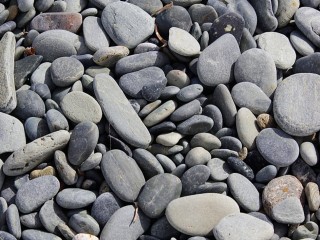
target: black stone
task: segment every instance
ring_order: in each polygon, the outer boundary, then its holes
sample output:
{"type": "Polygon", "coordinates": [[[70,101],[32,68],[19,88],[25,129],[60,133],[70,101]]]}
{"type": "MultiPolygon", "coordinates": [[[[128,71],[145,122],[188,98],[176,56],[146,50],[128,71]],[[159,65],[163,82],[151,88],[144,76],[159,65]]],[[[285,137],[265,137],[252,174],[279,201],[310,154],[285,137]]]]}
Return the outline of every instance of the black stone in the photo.
{"type": "Polygon", "coordinates": [[[176,129],[176,125],[172,122],[168,121],[164,121],[166,122],[163,122],[154,126],[149,129],[150,134],[157,135],[165,133],[168,133],[174,131],[176,129]]]}
{"type": "Polygon", "coordinates": [[[193,167],[192,167],[186,171],[183,175],[181,179],[182,185],[182,194],[183,196],[192,195],[196,193],[199,186],[204,184],[209,178],[210,174],[210,170],[207,166],[203,165],[197,165],[193,167]]]}
{"type": "Polygon", "coordinates": [[[252,169],[244,162],[238,158],[234,157],[229,157],[227,160],[228,165],[235,171],[241,174],[247,178],[251,181],[254,179],[254,173],[252,169]]]}

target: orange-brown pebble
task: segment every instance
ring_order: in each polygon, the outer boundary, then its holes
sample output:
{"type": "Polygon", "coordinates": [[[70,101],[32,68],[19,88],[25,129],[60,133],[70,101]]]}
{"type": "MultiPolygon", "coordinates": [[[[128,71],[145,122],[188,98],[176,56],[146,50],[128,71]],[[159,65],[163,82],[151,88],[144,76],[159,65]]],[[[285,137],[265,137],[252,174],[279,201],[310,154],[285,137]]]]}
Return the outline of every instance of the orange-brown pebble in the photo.
{"type": "Polygon", "coordinates": [[[49,175],[56,176],[56,172],[54,168],[51,166],[49,166],[45,168],[40,170],[33,170],[30,174],[30,179],[32,179],[43,176],[49,175]]]}
{"type": "Polygon", "coordinates": [[[248,154],[248,149],[245,147],[243,147],[240,151],[239,153],[238,151],[239,157],[240,160],[245,160],[248,154]]]}
{"type": "Polygon", "coordinates": [[[263,113],[264,114],[260,114],[257,118],[257,123],[260,128],[262,129],[260,130],[267,128],[274,128],[276,125],[273,117],[269,114],[263,113]]]}

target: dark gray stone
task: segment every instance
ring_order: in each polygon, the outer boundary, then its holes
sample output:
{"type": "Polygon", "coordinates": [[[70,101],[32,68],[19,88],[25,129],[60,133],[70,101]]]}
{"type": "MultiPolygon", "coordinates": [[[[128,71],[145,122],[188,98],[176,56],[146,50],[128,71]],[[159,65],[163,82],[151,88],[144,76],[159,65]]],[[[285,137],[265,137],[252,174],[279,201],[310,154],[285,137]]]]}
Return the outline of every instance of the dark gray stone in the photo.
{"type": "Polygon", "coordinates": [[[276,176],[278,172],[277,168],[273,165],[269,165],[262,168],[262,169],[258,171],[255,178],[256,182],[263,183],[267,183],[276,177],[276,176]]]}
{"type": "Polygon", "coordinates": [[[157,154],[156,157],[159,162],[163,168],[165,172],[170,173],[176,168],[176,166],[174,162],[167,156],[163,154],[157,154]]]}
{"type": "Polygon", "coordinates": [[[173,131],[176,130],[176,126],[173,122],[167,121],[165,121],[163,122],[153,126],[150,128],[149,129],[150,134],[159,135],[159,134],[168,133],[173,131]]]}
{"type": "Polygon", "coordinates": [[[210,104],[203,108],[202,114],[209,117],[214,121],[214,125],[210,131],[210,132],[214,134],[218,132],[223,126],[223,119],[222,114],[220,110],[217,106],[210,104]]]}
{"type": "Polygon", "coordinates": [[[206,166],[202,165],[199,165],[192,167],[185,172],[181,178],[182,186],[182,194],[183,196],[192,195],[196,193],[197,187],[203,184],[209,179],[210,175],[210,169],[206,166]]]}
{"type": "Polygon", "coordinates": [[[219,193],[221,194],[227,191],[228,187],[226,183],[222,182],[207,182],[203,184],[198,186],[196,189],[196,194],[211,193],[219,193]]]}
{"type": "Polygon", "coordinates": [[[101,233],[100,238],[106,240],[122,239],[123,240],[137,239],[140,236],[149,228],[150,224],[150,219],[144,215],[142,211],[140,210],[137,211],[137,216],[136,221],[132,221],[135,215],[135,208],[131,205],[123,207],[116,211],[112,216],[104,227],[101,233]]]}
{"type": "Polygon", "coordinates": [[[303,57],[297,60],[294,66],[294,72],[297,73],[311,73],[318,74],[319,76],[320,72],[319,67],[320,67],[319,63],[320,59],[320,53],[314,53],[307,56],[303,57]]]}
{"type": "MultiPolygon", "coordinates": [[[[164,216],[160,218],[155,222],[153,223],[150,230],[150,234],[158,239],[169,239],[173,237],[178,237],[179,235],[179,233],[176,229],[172,227],[168,221],[165,216],[164,216]]],[[[151,238],[150,240],[152,240],[151,238]]]]}
{"type": "Polygon", "coordinates": [[[91,204],[96,200],[96,196],[92,191],[76,188],[66,188],[58,193],[56,199],[57,204],[60,206],[67,209],[77,209],[85,207],[91,204]]]}
{"type": "Polygon", "coordinates": [[[86,213],[85,212],[81,212],[79,213],[73,214],[69,220],[68,225],[69,226],[76,232],[79,233],[87,233],[96,236],[98,236],[100,229],[99,225],[95,219],[86,213]]]}
{"type": "Polygon", "coordinates": [[[199,84],[192,84],[183,88],[178,92],[176,96],[180,101],[185,102],[189,102],[195,99],[201,94],[203,90],[203,86],[199,84]]]}
{"type": "Polygon", "coordinates": [[[179,178],[171,174],[163,173],[165,174],[160,174],[153,177],[147,181],[138,197],[137,201],[140,208],[148,217],[153,218],[157,218],[162,215],[169,202],[181,196],[180,195],[182,190],[182,186],[181,182],[179,178]]]}
{"type": "Polygon", "coordinates": [[[193,22],[197,22],[200,25],[202,25],[203,23],[212,22],[210,23],[214,22],[215,19],[218,18],[218,15],[216,11],[213,7],[209,5],[199,4],[193,4],[188,10],[188,11],[193,22]]]}
{"type": "Polygon", "coordinates": [[[98,143],[99,133],[98,127],[94,123],[90,122],[83,122],[76,125],[76,126],[73,130],[70,139],[68,149],[68,159],[72,165],[81,165],[91,154],[95,148],[97,143],[98,143]]]}
{"type": "Polygon", "coordinates": [[[52,198],[58,193],[60,186],[59,180],[53,176],[43,176],[32,180],[26,183],[18,190],[15,201],[18,208],[20,212],[25,213],[29,213],[35,210],[48,200],[52,198]]]}
{"type": "Polygon", "coordinates": [[[53,234],[38,230],[30,229],[26,230],[25,229],[22,233],[22,239],[27,240],[36,240],[40,239],[47,240],[62,240],[61,238],[53,234]]]}
{"type": "Polygon", "coordinates": [[[291,172],[293,176],[294,176],[305,186],[310,182],[316,182],[316,174],[314,170],[304,161],[300,158],[298,158],[291,166],[291,172]]]}
{"type": "Polygon", "coordinates": [[[221,144],[221,148],[225,149],[229,149],[238,152],[240,152],[242,148],[242,144],[240,140],[237,138],[230,136],[220,137],[221,144]]]}
{"type": "Polygon", "coordinates": [[[157,159],[153,154],[148,151],[144,149],[135,149],[133,152],[133,158],[137,163],[141,169],[147,179],[148,179],[164,172],[163,168],[157,159]]]}
{"type": "Polygon", "coordinates": [[[31,84],[30,90],[31,90],[35,92],[44,100],[51,99],[51,93],[49,88],[47,84],[37,83],[32,85],[31,84]]]}
{"type": "Polygon", "coordinates": [[[209,131],[213,126],[214,124],[212,119],[206,116],[202,115],[195,115],[190,118],[184,121],[177,126],[177,131],[182,134],[187,135],[194,135],[198,133],[205,132],[209,131]]]}
{"type": "Polygon", "coordinates": [[[109,186],[118,197],[124,201],[129,202],[135,201],[142,187],[145,183],[145,179],[141,170],[135,161],[123,152],[119,150],[111,150],[104,155],[101,164],[101,169],[103,174],[106,181],[109,186]],[[123,178],[119,178],[120,175],[123,178]]]}
{"type": "Polygon", "coordinates": [[[252,169],[244,162],[238,158],[236,157],[228,157],[227,162],[230,167],[235,171],[241,174],[247,178],[251,181],[254,179],[254,173],[252,169]]]}
{"type": "Polygon", "coordinates": [[[200,80],[204,85],[211,86],[216,86],[221,83],[225,84],[230,82],[234,79],[233,72],[233,68],[234,64],[237,60],[241,53],[237,42],[233,35],[229,34],[224,34],[219,38],[211,44],[200,54],[197,66],[197,70],[198,76],[200,80]]]}
{"type": "Polygon", "coordinates": [[[258,28],[262,31],[273,31],[277,28],[278,24],[277,18],[275,16],[272,6],[272,1],[270,0],[264,1],[266,0],[257,0],[259,1],[253,0],[249,0],[257,15],[257,20],[258,28]]]}
{"type": "Polygon", "coordinates": [[[257,46],[256,41],[247,28],[244,28],[243,31],[242,36],[239,47],[240,47],[241,53],[242,53],[250,49],[258,47],[257,46]]]}
{"type": "Polygon", "coordinates": [[[161,0],[129,0],[128,2],[133,4],[141,8],[145,11],[151,15],[155,13],[155,12],[163,7],[163,2],[162,4],[161,0]]]}
{"type": "Polygon", "coordinates": [[[50,110],[46,112],[46,117],[47,125],[51,133],[59,130],[69,130],[69,125],[67,120],[63,114],[57,110],[53,109],[50,109],[50,110]]]}

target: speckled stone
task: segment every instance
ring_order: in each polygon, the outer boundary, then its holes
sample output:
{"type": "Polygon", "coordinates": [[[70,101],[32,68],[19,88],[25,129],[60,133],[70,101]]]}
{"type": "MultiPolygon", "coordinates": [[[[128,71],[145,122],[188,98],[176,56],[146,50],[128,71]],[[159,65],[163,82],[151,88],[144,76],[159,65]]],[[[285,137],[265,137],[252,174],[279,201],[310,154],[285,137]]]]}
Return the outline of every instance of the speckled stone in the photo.
{"type": "Polygon", "coordinates": [[[175,101],[171,100],[169,100],[161,105],[156,109],[149,114],[143,121],[143,122],[147,127],[151,127],[161,122],[169,116],[174,112],[177,106],[177,104],[175,101]]]}
{"type": "Polygon", "coordinates": [[[106,67],[113,67],[120,59],[129,55],[129,53],[130,53],[128,48],[124,46],[118,46],[108,47],[104,46],[97,49],[97,50],[93,56],[93,61],[98,65],[106,67]]]}
{"type": "Polygon", "coordinates": [[[306,197],[310,211],[312,211],[313,212],[318,210],[320,205],[320,199],[319,188],[317,184],[313,182],[309,182],[305,187],[305,189],[304,189],[306,197]]]}

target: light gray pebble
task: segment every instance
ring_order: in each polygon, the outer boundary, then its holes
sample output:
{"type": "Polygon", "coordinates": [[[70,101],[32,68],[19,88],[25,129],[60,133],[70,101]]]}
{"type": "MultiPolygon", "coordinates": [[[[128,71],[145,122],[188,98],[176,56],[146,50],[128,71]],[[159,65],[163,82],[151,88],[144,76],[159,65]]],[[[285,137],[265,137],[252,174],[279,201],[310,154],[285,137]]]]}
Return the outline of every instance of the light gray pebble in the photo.
{"type": "Polygon", "coordinates": [[[80,189],[78,188],[66,188],[58,193],[56,197],[56,201],[58,204],[60,206],[67,209],[77,209],[85,207],[91,204],[96,200],[96,196],[92,191],[80,189]]]}
{"type": "Polygon", "coordinates": [[[176,95],[179,100],[183,102],[189,102],[197,98],[201,94],[203,90],[203,86],[199,84],[192,84],[190,85],[185,87],[180,90],[176,95]]]}
{"type": "Polygon", "coordinates": [[[15,176],[14,185],[17,190],[23,186],[26,182],[30,181],[29,176],[29,174],[23,174],[25,175],[21,175],[16,177],[15,176]]]}
{"type": "Polygon", "coordinates": [[[87,1],[85,0],[65,0],[66,4],[67,2],[67,7],[66,12],[81,12],[81,10],[85,8],[87,4],[87,1]]]}
{"type": "Polygon", "coordinates": [[[29,117],[31,118],[26,119],[24,126],[27,137],[32,141],[36,139],[46,135],[50,133],[49,128],[45,119],[41,118],[33,117],[29,117]]]}
{"type": "Polygon", "coordinates": [[[8,208],[6,212],[6,223],[8,227],[9,232],[18,239],[21,237],[21,226],[19,216],[19,212],[17,207],[15,204],[11,204],[8,208]]]}
{"type": "Polygon", "coordinates": [[[180,70],[176,69],[172,69],[174,70],[169,71],[166,76],[168,81],[168,85],[177,86],[175,87],[182,88],[187,87],[190,83],[190,79],[188,75],[184,72],[180,70]]]}
{"type": "Polygon", "coordinates": [[[240,140],[237,138],[230,136],[220,137],[221,144],[221,148],[228,149],[238,152],[240,152],[242,148],[242,144],[240,140]]]}
{"type": "Polygon", "coordinates": [[[303,56],[306,56],[314,53],[315,51],[315,47],[314,45],[304,34],[297,30],[290,32],[290,41],[293,46],[295,50],[303,56]]]}
{"type": "Polygon", "coordinates": [[[300,154],[302,158],[309,166],[313,166],[317,164],[319,160],[319,155],[318,151],[314,145],[313,143],[309,142],[302,142],[304,143],[300,144],[300,154]]]}
{"type": "Polygon", "coordinates": [[[27,240],[36,240],[40,239],[47,240],[62,240],[61,238],[51,233],[48,233],[43,231],[31,229],[27,229],[22,232],[22,239],[27,240]]]}
{"type": "Polygon", "coordinates": [[[102,159],[102,153],[101,155],[100,151],[89,156],[80,166],[80,171],[87,171],[92,169],[98,166],[100,163],[102,159]]]}
{"type": "Polygon", "coordinates": [[[8,206],[5,198],[1,197],[0,198],[0,226],[1,228],[5,225],[6,221],[6,213],[8,206]]]}
{"type": "Polygon", "coordinates": [[[194,147],[196,148],[192,148],[188,153],[185,158],[185,163],[189,168],[194,166],[197,165],[206,165],[211,158],[210,152],[205,149],[202,147],[194,147]]]}
{"type": "Polygon", "coordinates": [[[134,50],[134,54],[138,54],[151,51],[158,51],[161,49],[156,45],[152,43],[146,42],[145,43],[141,43],[138,45],[137,46],[134,50]]]}
{"type": "Polygon", "coordinates": [[[215,135],[208,133],[198,133],[191,139],[190,144],[192,148],[198,147],[202,147],[207,150],[210,151],[221,147],[221,142],[215,135]]]}
{"type": "Polygon", "coordinates": [[[34,1],[35,0],[17,0],[18,7],[21,12],[28,12],[32,7],[33,9],[34,1]]]}
{"type": "Polygon", "coordinates": [[[97,222],[94,218],[87,214],[83,212],[81,212],[79,213],[73,214],[69,220],[68,224],[75,232],[80,233],[87,233],[96,236],[99,234],[100,230],[99,224],[97,222]]]}
{"type": "Polygon", "coordinates": [[[53,109],[50,110],[46,112],[46,119],[48,127],[51,133],[59,130],[69,130],[69,125],[67,120],[63,114],[57,110],[53,109]]]}
{"type": "Polygon", "coordinates": [[[59,176],[66,185],[72,185],[76,183],[78,179],[78,175],[76,171],[70,166],[67,160],[65,153],[59,150],[56,150],[54,154],[54,160],[55,166],[59,176]]]}
{"type": "Polygon", "coordinates": [[[35,212],[31,213],[23,215],[20,216],[20,221],[22,225],[28,228],[34,229],[38,229],[42,227],[43,227],[41,221],[40,222],[39,212],[35,212]]]}
{"type": "Polygon", "coordinates": [[[267,183],[276,177],[277,173],[278,173],[278,169],[273,165],[268,165],[261,169],[256,173],[256,178],[255,178],[257,182],[262,183],[267,183]]]}
{"type": "Polygon", "coordinates": [[[223,181],[227,179],[228,177],[232,172],[231,168],[228,165],[224,160],[217,158],[212,158],[212,159],[208,161],[207,166],[209,168],[210,172],[210,178],[215,181],[223,181]]]}
{"type": "Polygon", "coordinates": [[[105,47],[100,47],[95,53],[93,56],[93,60],[97,65],[107,67],[113,67],[120,59],[125,57],[129,55],[129,50],[127,47],[123,46],[117,46],[109,47],[103,46],[105,47]]]}
{"type": "Polygon", "coordinates": [[[163,168],[165,172],[170,173],[176,168],[176,166],[174,162],[167,156],[162,154],[157,154],[156,157],[159,162],[163,168]]]}

